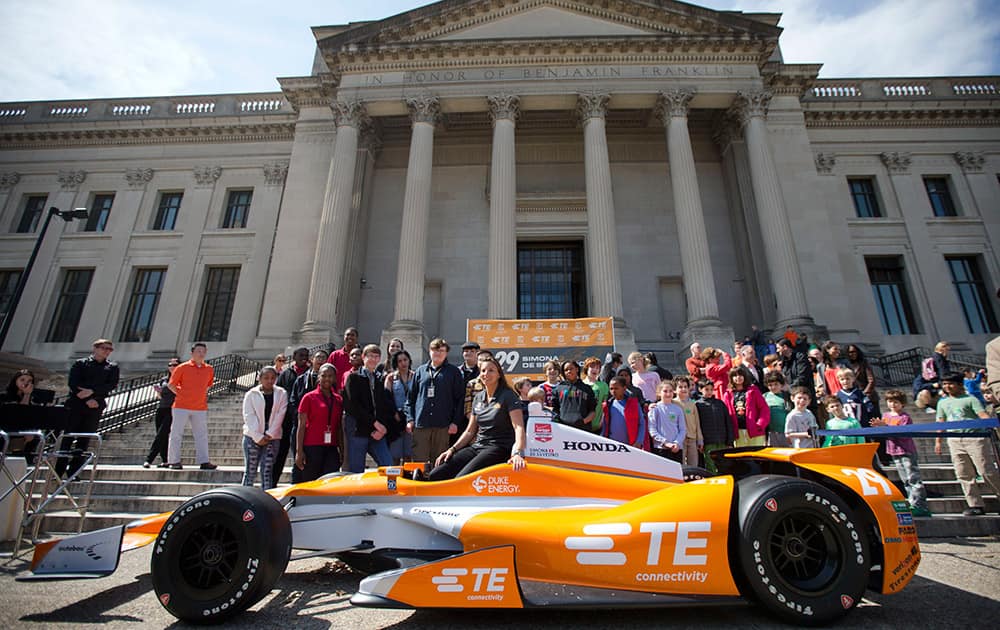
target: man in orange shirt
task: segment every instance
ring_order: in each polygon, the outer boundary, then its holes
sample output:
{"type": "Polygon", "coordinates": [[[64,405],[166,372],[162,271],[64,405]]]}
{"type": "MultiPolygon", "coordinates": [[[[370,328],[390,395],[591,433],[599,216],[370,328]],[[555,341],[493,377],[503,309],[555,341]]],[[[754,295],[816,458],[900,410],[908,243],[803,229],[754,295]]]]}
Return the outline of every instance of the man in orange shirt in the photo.
{"type": "Polygon", "coordinates": [[[209,461],[207,422],[207,393],[214,380],[214,369],[204,361],[208,347],[203,343],[195,343],[191,350],[191,359],[175,368],[171,376],[168,386],[176,395],[172,410],[172,423],[168,446],[168,469],[181,470],[181,442],[186,426],[190,423],[195,442],[196,458],[202,470],[213,470],[218,467],[209,461]]]}

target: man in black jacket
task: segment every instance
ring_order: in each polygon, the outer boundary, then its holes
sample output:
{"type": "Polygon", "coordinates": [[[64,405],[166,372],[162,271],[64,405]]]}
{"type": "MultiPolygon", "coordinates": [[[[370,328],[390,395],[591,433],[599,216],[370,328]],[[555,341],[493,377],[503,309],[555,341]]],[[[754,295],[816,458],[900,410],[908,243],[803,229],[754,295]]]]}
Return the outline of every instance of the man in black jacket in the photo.
{"type": "Polygon", "coordinates": [[[360,370],[349,375],[344,388],[345,428],[348,441],[348,471],[358,473],[365,471],[365,456],[370,453],[378,466],[387,466],[392,464],[387,435],[390,425],[394,424],[396,412],[394,398],[376,374],[381,358],[381,351],[378,345],[370,344],[363,348],[363,365],[360,370]]]}
{"type": "Polygon", "coordinates": [[[449,437],[460,433],[460,428],[465,427],[466,420],[464,416],[465,382],[459,369],[446,361],[450,347],[444,339],[436,338],[429,343],[430,360],[415,370],[408,400],[407,421],[413,423],[413,451],[415,461],[435,462],[440,453],[449,448],[449,437]]]}
{"type": "MultiPolygon", "coordinates": [[[[107,359],[113,351],[113,341],[106,339],[97,339],[92,346],[92,354],[88,357],[75,361],[70,370],[68,381],[70,395],[65,405],[69,410],[69,432],[94,433],[98,431],[101,415],[107,404],[106,399],[119,383],[119,366],[107,359]]],[[[66,458],[60,458],[55,467],[56,474],[62,476],[68,470],[70,476],[75,475],[84,464],[84,457],[79,454],[73,457],[71,461],[66,458]]],[[[88,437],[75,440],[64,438],[60,447],[64,452],[73,449],[80,452],[87,450],[89,443],[88,437]]]]}
{"type": "Polygon", "coordinates": [[[777,347],[782,363],[782,373],[790,389],[797,387],[805,387],[811,394],[810,408],[815,406],[815,388],[813,370],[806,351],[801,346],[809,347],[805,343],[797,347],[792,345],[790,340],[783,338],[777,342],[777,347]]]}

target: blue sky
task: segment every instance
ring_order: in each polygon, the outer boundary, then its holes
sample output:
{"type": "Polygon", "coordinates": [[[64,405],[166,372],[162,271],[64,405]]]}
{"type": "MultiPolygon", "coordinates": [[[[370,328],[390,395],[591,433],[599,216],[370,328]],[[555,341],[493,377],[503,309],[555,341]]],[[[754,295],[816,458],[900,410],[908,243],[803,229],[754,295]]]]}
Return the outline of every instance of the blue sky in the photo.
{"type": "MultiPolygon", "coordinates": [[[[0,20],[5,26],[0,45],[0,101],[75,99],[267,91],[279,89],[275,77],[309,75],[315,43],[308,27],[384,18],[427,2],[395,0],[287,0],[280,2],[257,0],[33,0],[0,0],[0,20]]],[[[781,46],[787,63],[824,63],[820,77],[973,75],[1000,74],[1000,0],[709,0],[694,3],[716,9],[783,13],[781,46]]]]}

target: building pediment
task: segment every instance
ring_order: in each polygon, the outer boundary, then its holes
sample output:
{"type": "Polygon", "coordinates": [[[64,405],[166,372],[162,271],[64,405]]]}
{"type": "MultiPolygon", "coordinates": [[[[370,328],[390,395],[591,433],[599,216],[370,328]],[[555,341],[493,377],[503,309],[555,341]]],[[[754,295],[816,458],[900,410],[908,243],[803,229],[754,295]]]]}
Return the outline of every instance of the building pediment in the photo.
{"type": "Polygon", "coordinates": [[[388,55],[419,55],[423,49],[453,48],[466,52],[478,46],[494,46],[501,42],[529,46],[573,42],[590,45],[600,42],[618,46],[624,41],[642,41],[644,46],[670,45],[675,40],[686,46],[705,46],[710,50],[731,50],[738,48],[773,49],[781,31],[770,15],[766,19],[737,12],[721,12],[671,0],[443,0],[383,20],[363,23],[346,27],[314,29],[319,47],[329,68],[357,62],[364,57],[380,57],[388,55]]]}

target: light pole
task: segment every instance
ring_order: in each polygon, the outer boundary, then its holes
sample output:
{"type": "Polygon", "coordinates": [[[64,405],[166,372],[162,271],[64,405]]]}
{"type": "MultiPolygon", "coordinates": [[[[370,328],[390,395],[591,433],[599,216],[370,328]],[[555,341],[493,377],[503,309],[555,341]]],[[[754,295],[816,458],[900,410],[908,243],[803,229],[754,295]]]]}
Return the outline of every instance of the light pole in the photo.
{"type": "Polygon", "coordinates": [[[72,210],[63,211],[55,207],[50,207],[35,243],[34,247],[26,266],[20,276],[2,325],[0,329],[0,350],[1,352],[14,316],[15,312],[27,282],[50,222],[53,216],[58,216],[68,223],[75,219],[86,219],[89,211],[85,208],[76,208],[72,210]]]}

